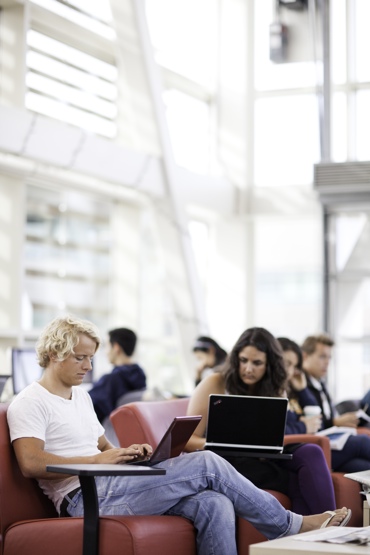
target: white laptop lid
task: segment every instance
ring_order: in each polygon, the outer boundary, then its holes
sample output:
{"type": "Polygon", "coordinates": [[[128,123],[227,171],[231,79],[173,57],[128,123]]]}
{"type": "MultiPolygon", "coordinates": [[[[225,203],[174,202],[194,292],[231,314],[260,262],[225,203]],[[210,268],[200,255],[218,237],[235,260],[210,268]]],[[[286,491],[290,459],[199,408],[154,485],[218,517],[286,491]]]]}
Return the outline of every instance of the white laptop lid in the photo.
{"type": "Polygon", "coordinates": [[[208,422],[206,437],[206,448],[212,448],[216,447],[248,451],[275,452],[280,454],[283,450],[283,445],[288,404],[288,398],[265,397],[234,395],[218,395],[212,394],[209,399],[208,422]]]}

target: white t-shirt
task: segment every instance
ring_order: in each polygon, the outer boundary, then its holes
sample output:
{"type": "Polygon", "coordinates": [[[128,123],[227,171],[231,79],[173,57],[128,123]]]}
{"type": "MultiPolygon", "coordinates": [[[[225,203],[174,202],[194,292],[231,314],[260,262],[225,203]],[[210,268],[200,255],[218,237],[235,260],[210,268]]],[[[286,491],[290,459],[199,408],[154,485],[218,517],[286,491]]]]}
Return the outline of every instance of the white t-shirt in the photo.
{"type": "MultiPolygon", "coordinates": [[[[72,387],[72,398],[68,400],[51,393],[38,383],[34,382],[19,393],[9,406],[7,415],[10,432],[11,441],[25,437],[34,437],[44,441],[44,451],[63,457],[91,456],[99,453],[98,438],[104,434],[104,430],[96,416],[90,396],[84,389],[77,387],[72,387]]],[[[74,476],[66,479],[40,479],[38,482],[43,491],[53,502],[58,510],[65,495],[80,485],[78,477],[74,476]]]]}

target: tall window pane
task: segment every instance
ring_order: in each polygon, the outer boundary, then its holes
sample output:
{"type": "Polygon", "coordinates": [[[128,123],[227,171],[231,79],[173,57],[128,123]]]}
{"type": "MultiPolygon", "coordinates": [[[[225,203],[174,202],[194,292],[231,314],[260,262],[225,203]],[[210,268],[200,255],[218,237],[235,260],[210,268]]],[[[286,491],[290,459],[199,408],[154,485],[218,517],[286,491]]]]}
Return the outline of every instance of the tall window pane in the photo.
{"type": "Polygon", "coordinates": [[[70,312],[91,319],[103,329],[107,327],[109,305],[110,247],[111,243],[110,222],[110,204],[100,199],[66,191],[54,192],[41,188],[28,186],[27,199],[26,241],[24,255],[26,303],[28,309],[24,312],[28,321],[23,322],[25,329],[42,327],[58,313],[70,312]]]}
{"type": "Polygon", "coordinates": [[[116,122],[117,110],[116,104],[117,94],[117,70],[115,66],[30,28],[27,35],[28,50],[26,60],[27,69],[26,76],[26,107],[41,114],[61,120],[107,137],[114,138],[117,132],[116,122]]]}
{"type": "Polygon", "coordinates": [[[167,118],[175,159],[179,165],[199,173],[206,173],[208,169],[209,153],[209,120],[210,118],[209,107],[206,103],[184,94],[179,91],[172,90],[165,93],[164,96],[166,107],[167,118]]]}
{"type": "Polygon", "coordinates": [[[217,68],[218,12],[218,3],[213,0],[146,0],[146,9],[151,39],[155,50],[157,63],[206,86],[214,86],[217,68]]]}
{"type": "Polygon", "coordinates": [[[356,97],[356,135],[357,155],[357,159],[361,161],[368,160],[370,159],[370,146],[369,135],[370,113],[370,90],[362,90],[357,92],[356,97]]]}
{"type": "Polygon", "coordinates": [[[355,4],[355,35],[354,39],[355,41],[356,63],[356,79],[361,82],[366,82],[370,81],[370,69],[368,57],[368,53],[370,48],[369,19],[370,21],[370,3],[366,0],[353,0],[355,4]]]}
{"type": "Polygon", "coordinates": [[[311,183],[313,178],[313,164],[319,160],[319,134],[317,100],[314,95],[299,95],[271,98],[257,99],[255,110],[255,185],[275,186],[279,185],[311,183]]]}

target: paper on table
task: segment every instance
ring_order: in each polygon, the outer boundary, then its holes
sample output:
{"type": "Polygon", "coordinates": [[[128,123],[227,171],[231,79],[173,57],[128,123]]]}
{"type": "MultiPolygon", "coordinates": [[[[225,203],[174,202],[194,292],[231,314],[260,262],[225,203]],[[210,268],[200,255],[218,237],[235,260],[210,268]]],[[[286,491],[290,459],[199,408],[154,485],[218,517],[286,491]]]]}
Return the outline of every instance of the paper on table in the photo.
{"type": "Polygon", "coordinates": [[[314,532],[300,534],[294,537],[296,540],[312,542],[318,541],[323,542],[330,540],[339,538],[349,534],[360,531],[368,531],[370,536],[370,527],[363,528],[349,527],[343,527],[331,526],[325,529],[320,529],[314,532]]]}
{"type": "Polygon", "coordinates": [[[370,542],[370,526],[366,527],[348,528],[335,527],[333,526],[327,529],[321,529],[314,532],[310,532],[299,535],[293,538],[302,541],[315,542],[324,542],[336,544],[343,544],[348,543],[360,545],[368,545],[370,542]]]}

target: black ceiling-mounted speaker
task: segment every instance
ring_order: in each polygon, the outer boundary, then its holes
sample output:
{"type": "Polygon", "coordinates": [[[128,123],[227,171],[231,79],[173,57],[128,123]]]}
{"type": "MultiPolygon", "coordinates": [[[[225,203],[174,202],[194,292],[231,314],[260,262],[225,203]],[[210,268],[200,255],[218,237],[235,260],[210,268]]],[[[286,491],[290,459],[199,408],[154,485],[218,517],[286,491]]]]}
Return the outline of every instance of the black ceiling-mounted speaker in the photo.
{"type": "Polygon", "coordinates": [[[283,6],[290,9],[299,10],[306,9],[307,7],[307,0],[278,0],[279,6],[283,6]]]}

